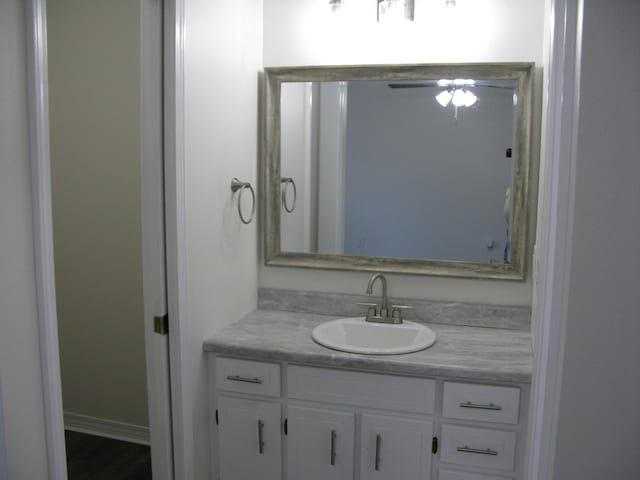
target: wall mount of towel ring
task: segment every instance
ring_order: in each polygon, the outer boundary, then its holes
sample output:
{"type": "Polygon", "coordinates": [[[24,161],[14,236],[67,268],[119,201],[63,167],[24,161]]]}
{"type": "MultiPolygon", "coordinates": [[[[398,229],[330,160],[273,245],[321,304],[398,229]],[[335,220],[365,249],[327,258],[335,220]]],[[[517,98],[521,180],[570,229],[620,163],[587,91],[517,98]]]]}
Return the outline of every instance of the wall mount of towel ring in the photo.
{"type": "Polygon", "coordinates": [[[255,213],[256,205],[256,199],[255,192],[252,186],[249,182],[241,182],[238,178],[234,177],[231,182],[231,191],[235,193],[239,190],[240,192],[238,196],[237,203],[237,208],[238,212],[241,222],[247,225],[250,224],[253,219],[255,213]],[[251,192],[252,200],[252,205],[251,212],[247,220],[243,214],[242,209],[242,195],[247,188],[251,192]]]}
{"type": "Polygon", "coordinates": [[[293,178],[287,177],[281,177],[281,184],[284,184],[284,188],[282,190],[282,195],[281,193],[283,208],[289,213],[291,213],[295,210],[297,197],[297,191],[295,183],[293,178]],[[293,200],[290,208],[287,202],[287,193],[289,184],[293,189],[293,200]]]}

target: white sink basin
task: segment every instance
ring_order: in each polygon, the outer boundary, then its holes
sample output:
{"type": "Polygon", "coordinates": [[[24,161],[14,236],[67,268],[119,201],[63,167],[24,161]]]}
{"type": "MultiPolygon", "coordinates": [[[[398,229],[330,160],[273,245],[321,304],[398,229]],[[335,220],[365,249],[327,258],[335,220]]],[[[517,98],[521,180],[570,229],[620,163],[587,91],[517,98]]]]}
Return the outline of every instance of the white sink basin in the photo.
{"type": "Polygon", "coordinates": [[[317,326],[312,332],[313,340],[326,347],[337,350],[353,353],[388,355],[414,352],[428,348],[436,342],[436,335],[431,329],[424,325],[409,321],[405,321],[401,324],[387,324],[366,322],[363,316],[353,318],[344,318],[326,322],[317,326]]]}

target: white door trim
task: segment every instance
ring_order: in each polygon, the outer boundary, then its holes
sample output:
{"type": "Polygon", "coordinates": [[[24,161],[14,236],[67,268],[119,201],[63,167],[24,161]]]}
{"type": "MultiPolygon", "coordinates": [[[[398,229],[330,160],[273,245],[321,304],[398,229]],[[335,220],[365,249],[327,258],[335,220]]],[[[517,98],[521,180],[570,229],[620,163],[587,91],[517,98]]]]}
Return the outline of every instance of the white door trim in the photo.
{"type": "Polygon", "coordinates": [[[153,480],[170,480],[174,478],[173,465],[172,420],[171,406],[169,341],[167,335],[160,335],[154,331],[154,317],[161,317],[167,314],[165,243],[163,138],[162,45],[163,30],[162,19],[162,2],[158,0],[140,0],[140,140],[142,249],[144,308],[145,355],[146,361],[149,426],[153,480]]]}
{"type": "Polygon", "coordinates": [[[540,181],[541,212],[539,216],[538,234],[534,272],[534,288],[533,317],[535,337],[530,419],[525,476],[527,480],[552,480],[553,474],[567,313],[568,277],[571,256],[575,187],[576,142],[578,123],[582,14],[582,0],[552,0],[550,38],[547,67],[547,94],[543,108],[547,120],[542,154],[545,162],[540,181]]]}
{"type": "Polygon", "coordinates": [[[48,468],[50,480],[65,480],[67,476],[59,355],[53,247],[49,133],[47,42],[46,17],[46,0],[28,0],[25,4],[28,83],[27,92],[29,107],[29,140],[31,172],[35,269],[40,353],[48,468]]]}
{"type": "MultiPolygon", "coordinates": [[[[53,246],[48,96],[47,34],[46,11],[46,0],[28,0],[25,5],[28,77],[27,93],[29,104],[30,155],[34,232],[34,254],[36,270],[38,317],[42,379],[48,470],[48,480],[66,480],[67,476],[59,353],[53,246]]],[[[165,463],[163,478],[171,478],[170,461],[165,463]]],[[[173,328],[178,333],[179,316],[175,315],[172,320],[173,328]]],[[[159,70],[150,72],[145,70],[141,75],[161,75],[159,70]]],[[[180,347],[176,345],[174,354],[179,358],[180,347]]],[[[163,438],[164,446],[171,445],[170,439],[163,438]]],[[[160,435],[170,436],[171,431],[163,431],[160,435]]],[[[152,451],[156,441],[152,432],[152,451]]],[[[155,400],[153,392],[149,392],[149,398],[155,400]]],[[[141,68],[156,68],[146,64],[141,68]]],[[[150,44],[142,42],[142,48],[150,44]]],[[[161,4],[157,3],[156,14],[161,4]]],[[[150,403],[150,411],[154,408],[150,403]]]]}
{"type": "Polygon", "coordinates": [[[180,352],[187,352],[185,330],[187,326],[186,253],[185,161],[184,101],[184,66],[185,0],[165,0],[164,7],[164,125],[165,185],[166,248],[167,270],[167,297],[170,335],[169,340],[172,410],[174,458],[174,478],[188,480],[194,478],[193,463],[189,458],[193,448],[193,401],[191,394],[185,386],[188,376],[186,361],[180,352]]]}

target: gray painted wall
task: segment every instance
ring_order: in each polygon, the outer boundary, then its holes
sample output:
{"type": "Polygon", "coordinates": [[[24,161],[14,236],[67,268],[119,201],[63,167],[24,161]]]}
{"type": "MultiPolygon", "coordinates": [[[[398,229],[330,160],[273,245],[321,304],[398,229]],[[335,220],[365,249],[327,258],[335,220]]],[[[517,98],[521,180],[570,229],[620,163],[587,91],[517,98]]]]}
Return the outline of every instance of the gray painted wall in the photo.
{"type": "Polygon", "coordinates": [[[6,449],[5,433],[4,422],[4,415],[2,405],[2,383],[0,377],[0,480],[7,480],[8,477],[6,449]]]}
{"type": "Polygon", "coordinates": [[[47,479],[47,455],[45,441],[43,394],[42,390],[34,267],[34,241],[33,236],[27,114],[24,13],[24,2],[20,0],[2,0],[0,4],[0,375],[2,381],[2,402],[4,413],[9,479],[47,479]]]}
{"type": "Polygon", "coordinates": [[[440,88],[390,89],[385,82],[349,82],[347,124],[345,254],[464,261],[486,263],[502,263],[508,225],[504,215],[505,190],[512,185],[514,158],[505,158],[505,149],[514,146],[515,109],[513,103],[513,90],[479,86],[471,90],[479,97],[474,107],[459,107],[456,120],[451,103],[445,109],[434,99],[440,88]],[[488,241],[496,242],[493,251],[487,248],[488,241]]]}
{"type": "Polygon", "coordinates": [[[640,478],[640,347],[640,302],[638,274],[640,270],[640,187],[639,135],[640,87],[636,80],[640,74],[638,47],[640,43],[640,3],[634,0],[597,1],[585,0],[584,11],[580,101],[575,188],[575,211],[569,284],[568,310],[554,478],[560,480],[628,480],[640,478]]]}

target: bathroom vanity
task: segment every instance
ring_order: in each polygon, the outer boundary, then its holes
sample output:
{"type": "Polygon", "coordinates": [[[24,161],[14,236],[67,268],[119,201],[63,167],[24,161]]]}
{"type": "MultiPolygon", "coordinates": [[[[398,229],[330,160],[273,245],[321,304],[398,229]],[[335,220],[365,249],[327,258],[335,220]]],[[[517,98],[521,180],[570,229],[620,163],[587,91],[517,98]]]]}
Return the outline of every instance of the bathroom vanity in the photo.
{"type": "Polygon", "coordinates": [[[330,350],[311,340],[311,332],[316,325],[336,317],[311,313],[259,309],[215,335],[204,343],[208,358],[214,478],[226,480],[243,479],[279,479],[500,480],[521,478],[532,363],[529,329],[492,328],[454,324],[429,324],[438,337],[434,346],[418,352],[400,355],[359,355],[330,350]]]}

